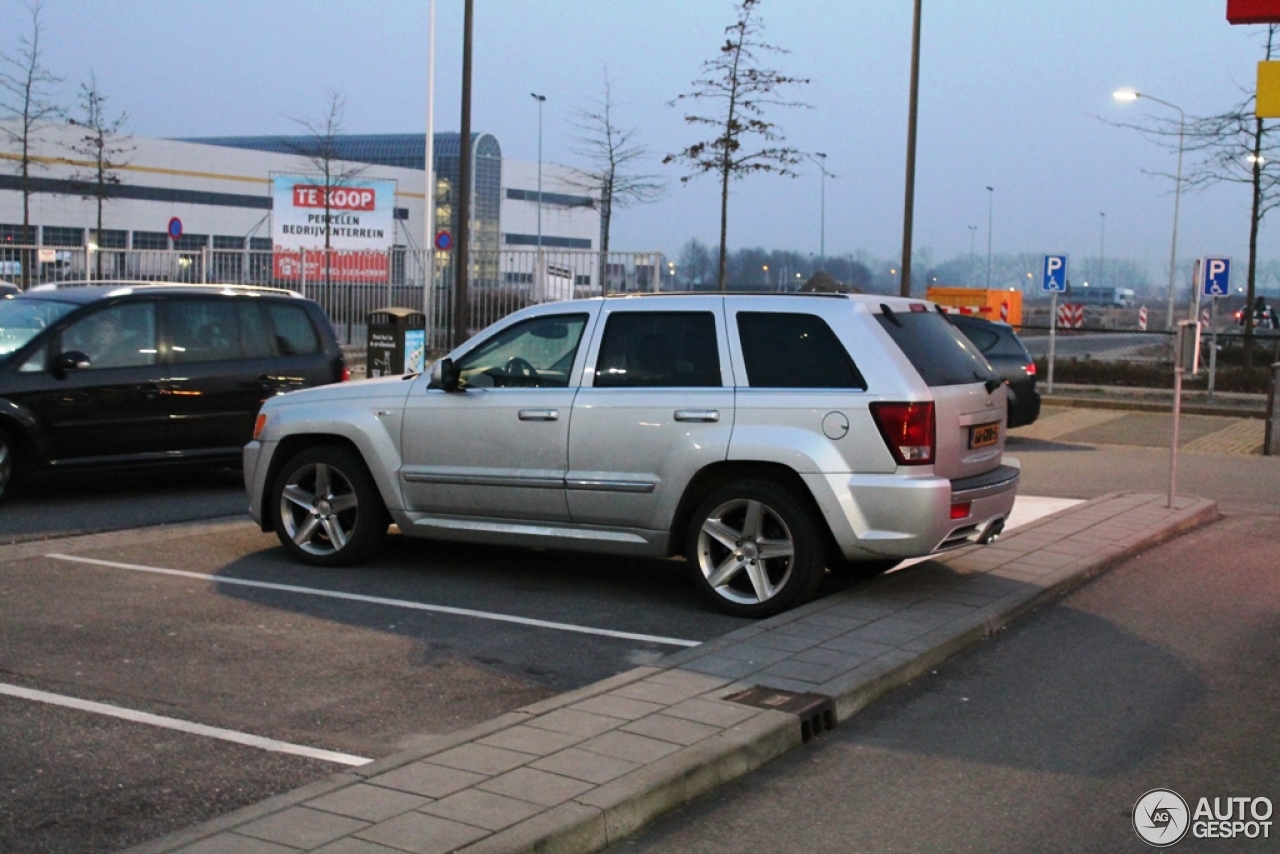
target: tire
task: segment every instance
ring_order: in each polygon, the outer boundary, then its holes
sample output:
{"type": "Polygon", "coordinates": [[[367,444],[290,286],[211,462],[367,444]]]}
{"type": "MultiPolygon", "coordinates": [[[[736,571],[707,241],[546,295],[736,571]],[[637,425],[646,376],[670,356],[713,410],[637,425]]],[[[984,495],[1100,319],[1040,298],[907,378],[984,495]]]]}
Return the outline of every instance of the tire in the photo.
{"type": "Polygon", "coordinates": [[[379,548],[387,532],[390,517],[362,458],[342,446],[326,445],[309,448],[292,457],[281,469],[273,484],[270,499],[276,533],[284,547],[298,560],[316,566],[342,566],[357,562],[379,548]]]}
{"type": "Polygon", "coordinates": [[[4,429],[0,429],[0,502],[12,494],[17,478],[17,449],[10,433],[4,429]]]}
{"type": "Polygon", "coordinates": [[[825,571],[827,532],[806,498],[772,481],[749,480],[728,484],[709,495],[695,511],[686,535],[686,555],[692,580],[704,598],[723,611],[736,616],[760,618],[780,613],[809,599],[820,585],[825,571]]]}

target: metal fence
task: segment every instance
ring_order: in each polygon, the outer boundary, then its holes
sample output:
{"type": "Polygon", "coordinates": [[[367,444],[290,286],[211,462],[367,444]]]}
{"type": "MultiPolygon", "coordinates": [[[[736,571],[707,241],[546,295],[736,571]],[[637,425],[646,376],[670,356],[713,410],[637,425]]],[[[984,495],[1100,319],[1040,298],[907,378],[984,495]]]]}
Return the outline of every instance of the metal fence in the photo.
{"type": "MultiPolygon", "coordinates": [[[[260,285],[293,289],[318,302],[326,311],[342,344],[359,347],[366,343],[366,315],[383,307],[413,308],[427,314],[427,348],[438,351],[449,349],[454,309],[454,262],[452,252],[432,253],[398,248],[376,253],[332,253],[329,265],[323,264],[323,249],[294,252],[204,248],[196,251],[15,246],[7,243],[0,250],[0,278],[33,286],[91,284],[98,280],[260,285]],[[434,260],[434,271],[428,286],[427,263],[434,260]],[[31,270],[24,283],[23,268],[31,270]]],[[[661,253],[609,252],[534,249],[471,252],[468,293],[469,335],[527,305],[576,297],[660,290],[667,266],[661,253]]]]}

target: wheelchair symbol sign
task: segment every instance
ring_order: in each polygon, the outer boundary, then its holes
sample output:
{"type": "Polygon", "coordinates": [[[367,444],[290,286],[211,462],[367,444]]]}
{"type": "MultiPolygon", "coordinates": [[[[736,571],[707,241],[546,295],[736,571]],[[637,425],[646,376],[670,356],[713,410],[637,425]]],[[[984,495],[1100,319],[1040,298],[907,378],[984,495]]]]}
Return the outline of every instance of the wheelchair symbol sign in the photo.
{"type": "Polygon", "coordinates": [[[1222,297],[1230,295],[1231,263],[1231,258],[1215,257],[1206,257],[1201,265],[1202,275],[1202,292],[1204,296],[1213,297],[1222,297]]]}

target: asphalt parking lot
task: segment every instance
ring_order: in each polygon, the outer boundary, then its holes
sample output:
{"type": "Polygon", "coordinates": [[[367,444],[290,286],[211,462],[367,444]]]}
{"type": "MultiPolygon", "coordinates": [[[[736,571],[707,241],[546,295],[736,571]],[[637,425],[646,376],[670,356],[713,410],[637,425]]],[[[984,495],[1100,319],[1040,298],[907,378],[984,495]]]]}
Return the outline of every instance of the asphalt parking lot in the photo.
{"type": "Polygon", "coordinates": [[[382,557],[364,568],[319,571],[290,561],[273,537],[239,521],[150,532],[149,536],[118,534],[26,545],[27,557],[6,562],[0,586],[0,727],[20,749],[0,769],[6,796],[0,804],[0,851],[115,851],[326,775],[343,766],[392,754],[425,735],[449,732],[731,631],[747,622],[705,609],[684,580],[682,563],[424,543],[392,536],[382,557]],[[51,706],[50,701],[104,703],[164,719],[121,720],[92,707],[51,706]],[[266,750],[234,741],[243,735],[276,741],[266,750]],[[226,730],[216,734],[183,732],[184,722],[226,730]],[[316,750],[346,755],[334,762],[316,750]]]}

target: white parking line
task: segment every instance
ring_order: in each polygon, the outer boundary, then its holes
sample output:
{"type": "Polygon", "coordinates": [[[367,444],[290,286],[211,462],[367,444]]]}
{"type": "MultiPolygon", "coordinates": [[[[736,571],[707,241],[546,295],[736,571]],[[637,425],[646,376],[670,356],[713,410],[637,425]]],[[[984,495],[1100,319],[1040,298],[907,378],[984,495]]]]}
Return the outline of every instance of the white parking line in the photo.
{"type": "Polygon", "coordinates": [[[293,744],[246,733],[209,726],[106,704],[0,683],[0,694],[17,698],[110,716],[129,721],[217,739],[270,751],[326,761],[349,766],[365,765],[373,759],[293,744]]]}
{"type": "Polygon", "coordinates": [[[55,553],[45,555],[50,559],[73,562],[193,579],[213,583],[257,588],[337,599],[524,625],[535,627],[672,646],[687,647],[698,646],[702,641],[697,641],[618,631],[535,619],[511,615],[335,591],[243,579],[228,578],[193,572],[109,561],[55,553]]]}

